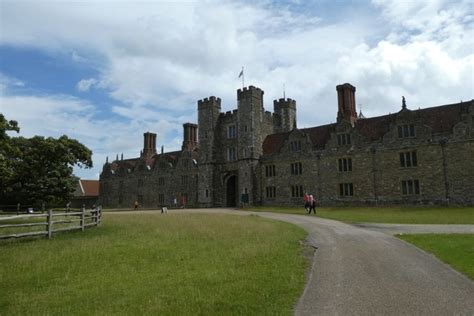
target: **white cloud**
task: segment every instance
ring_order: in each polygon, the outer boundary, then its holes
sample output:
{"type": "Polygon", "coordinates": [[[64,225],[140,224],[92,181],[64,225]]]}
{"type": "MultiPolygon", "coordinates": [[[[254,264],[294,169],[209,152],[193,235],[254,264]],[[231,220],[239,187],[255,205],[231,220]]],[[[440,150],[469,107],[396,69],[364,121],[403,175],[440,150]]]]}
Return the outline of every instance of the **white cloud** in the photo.
{"type": "Polygon", "coordinates": [[[98,82],[96,79],[92,78],[88,79],[83,79],[78,82],[76,86],[77,90],[81,91],[82,92],[86,92],[90,90],[90,88],[98,82]]]}
{"type": "Polygon", "coordinates": [[[0,73],[0,93],[7,93],[5,92],[9,89],[7,88],[18,87],[24,87],[25,85],[25,83],[23,81],[19,80],[16,78],[9,76],[6,75],[1,72],[0,73]]]}
{"type": "MultiPolygon", "coordinates": [[[[286,85],[286,95],[297,100],[299,125],[308,127],[335,121],[337,106],[335,86],[348,81],[357,87],[357,103],[362,103],[366,117],[399,111],[402,95],[406,96],[408,105],[417,108],[471,99],[474,67],[474,19],[469,0],[397,1],[373,0],[374,7],[360,8],[356,18],[336,15],[330,18],[298,12],[263,1],[264,5],[248,3],[207,1],[203,2],[156,3],[98,2],[47,2],[39,4],[32,1],[2,2],[2,31],[0,43],[73,53],[72,59],[88,63],[89,56],[99,56],[104,61],[99,67],[99,77],[81,80],[77,85],[78,91],[87,91],[92,87],[106,91],[118,102],[112,112],[127,120],[129,125],[103,120],[101,130],[94,130],[107,141],[96,141],[101,152],[127,150],[127,143],[136,150],[144,130],[161,131],[160,125],[176,135],[185,121],[196,120],[196,100],[212,95],[223,98],[223,111],[236,107],[236,90],[242,84],[237,77],[241,66],[245,65],[246,85],[252,84],[264,88],[267,109],[272,110],[272,100],[282,96],[282,85],[286,85]],[[112,132],[111,129],[123,129],[123,133],[112,132]]],[[[162,137],[165,144],[173,138],[162,137]]],[[[172,146],[180,146],[176,140],[172,146]]],[[[86,116],[85,120],[95,120],[86,116]]]]}
{"type": "Polygon", "coordinates": [[[115,154],[124,154],[125,158],[137,157],[142,147],[143,132],[149,130],[157,133],[157,144],[166,144],[169,150],[178,149],[180,144],[175,142],[175,135],[182,132],[181,124],[175,120],[169,121],[151,117],[147,121],[141,120],[124,121],[115,119],[102,119],[96,117],[96,107],[88,102],[74,97],[63,95],[20,96],[4,95],[0,98],[0,113],[4,114],[6,118],[18,121],[20,128],[20,136],[29,137],[36,135],[58,137],[65,134],[78,140],[93,151],[94,168],[90,170],[76,168],[75,171],[79,176],[87,178],[97,178],[102,166],[108,155],[110,159],[115,159],[115,154]]]}

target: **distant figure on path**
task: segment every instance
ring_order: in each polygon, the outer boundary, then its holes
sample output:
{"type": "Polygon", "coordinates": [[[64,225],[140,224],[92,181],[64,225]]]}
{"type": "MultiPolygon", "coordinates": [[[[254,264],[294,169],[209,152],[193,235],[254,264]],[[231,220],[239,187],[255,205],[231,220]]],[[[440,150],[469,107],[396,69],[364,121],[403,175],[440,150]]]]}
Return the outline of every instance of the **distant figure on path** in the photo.
{"type": "Polygon", "coordinates": [[[309,213],[307,214],[311,214],[312,209],[314,213],[315,215],[316,213],[315,209],[316,205],[316,201],[313,196],[314,195],[310,195],[309,198],[309,213]]]}
{"type": "Polygon", "coordinates": [[[139,205],[138,201],[135,201],[134,205],[134,209],[137,210],[139,206],[139,205]]]}
{"type": "Polygon", "coordinates": [[[174,208],[177,208],[178,206],[176,195],[173,199],[173,204],[174,208]]]}
{"type": "Polygon", "coordinates": [[[182,208],[185,208],[186,207],[187,199],[186,201],[186,196],[183,195],[181,199],[182,208]]]}
{"type": "Polygon", "coordinates": [[[308,193],[305,193],[304,196],[304,206],[307,213],[308,211],[310,206],[309,201],[310,195],[309,197],[308,193]]]}

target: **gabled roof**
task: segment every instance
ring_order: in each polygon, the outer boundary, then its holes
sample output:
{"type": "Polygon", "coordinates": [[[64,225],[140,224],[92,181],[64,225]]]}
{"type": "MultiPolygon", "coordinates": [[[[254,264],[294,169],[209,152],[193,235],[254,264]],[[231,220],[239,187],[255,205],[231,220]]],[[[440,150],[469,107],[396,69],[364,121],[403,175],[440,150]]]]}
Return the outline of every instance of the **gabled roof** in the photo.
{"type": "MultiPolygon", "coordinates": [[[[391,114],[370,118],[365,118],[357,120],[355,127],[357,132],[370,142],[380,140],[388,132],[390,127],[397,119],[401,115],[407,114],[424,125],[431,127],[433,133],[444,133],[451,132],[454,126],[462,120],[462,114],[469,112],[469,106],[473,105],[474,101],[470,101],[416,110],[403,110],[398,113],[391,114]]],[[[309,135],[314,147],[318,149],[323,149],[328,141],[331,135],[335,130],[337,123],[325,125],[300,130],[309,135]]],[[[288,138],[291,132],[268,135],[265,139],[263,145],[263,155],[278,153],[284,143],[288,138]]]]}
{"type": "Polygon", "coordinates": [[[314,146],[319,149],[323,149],[330,137],[330,134],[335,131],[336,124],[334,123],[332,124],[324,125],[316,127],[304,129],[302,130],[306,133],[309,134],[311,140],[314,146]]]}
{"type": "Polygon", "coordinates": [[[97,180],[81,180],[83,179],[79,180],[79,183],[82,193],[83,196],[98,196],[99,194],[99,181],[97,180]]]}
{"type": "MultiPolygon", "coordinates": [[[[150,167],[149,169],[153,168],[158,160],[162,159],[169,163],[175,165],[178,160],[183,156],[183,151],[174,151],[172,152],[156,154],[145,158],[136,158],[120,160],[116,160],[110,163],[106,163],[104,166],[103,171],[111,172],[109,171],[115,172],[119,170],[125,170],[127,169],[134,170],[145,164],[150,167]]],[[[197,159],[198,155],[198,150],[193,150],[191,154],[190,158],[197,159]]]]}
{"type": "Polygon", "coordinates": [[[469,106],[473,105],[474,101],[471,101],[441,106],[423,109],[418,110],[413,112],[419,112],[420,118],[423,124],[431,127],[433,132],[436,133],[450,132],[453,128],[461,119],[461,115],[464,113],[468,113],[469,109],[469,106]]]}

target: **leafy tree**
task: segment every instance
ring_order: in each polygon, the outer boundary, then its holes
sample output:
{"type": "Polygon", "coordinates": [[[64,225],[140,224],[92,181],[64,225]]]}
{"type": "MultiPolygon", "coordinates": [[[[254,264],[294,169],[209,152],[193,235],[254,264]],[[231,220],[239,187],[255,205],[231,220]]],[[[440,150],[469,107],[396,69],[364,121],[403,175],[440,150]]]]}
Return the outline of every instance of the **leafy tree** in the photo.
{"type": "Polygon", "coordinates": [[[70,198],[77,185],[77,179],[73,174],[73,165],[88,168],[92,167],[92,152],[85,146],[79,142],[64,135],[57,139],[50,137],[35,136],[31,138],[17,137],[10,137],[6,134],[6,130],[19,130],[15,121],[7,122],[2,114],[0,120],[1,127],[0,134],[0,174],[3,178],[0,182],[0,200],[10,203],[16,203],[40,205],[43,201],[49,205],[63,203],[70,198]]]}
{"type": "Polygon", "coordinates": [[[11,188],[7,188],[7,183],[11,182],[13,177],[14,173],[12,162],[9,158],[17,155],[17,150],[11,146],[9,134],[8,136],[7,131],[14,131],[19,132],[18,122],[12,120],[8,122],[5,118],[4,115],[0,113],[0,198],[4,192],[11,191],[11,188]]]}

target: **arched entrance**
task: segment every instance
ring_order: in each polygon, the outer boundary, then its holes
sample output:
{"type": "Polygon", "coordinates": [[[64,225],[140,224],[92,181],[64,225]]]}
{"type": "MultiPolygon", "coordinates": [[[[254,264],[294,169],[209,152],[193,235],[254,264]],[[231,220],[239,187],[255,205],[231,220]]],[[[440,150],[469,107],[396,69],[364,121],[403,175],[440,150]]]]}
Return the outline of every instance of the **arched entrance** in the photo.
{"type": "Polygon", "coordinates": [[[226,206],[229,207],[236,207],[237,205],[237,200],[238,196],[237,191],[238,190],[237,185],[237,177],[236,175],[232,175],[227,179],[226,186],[226,206]]]}

